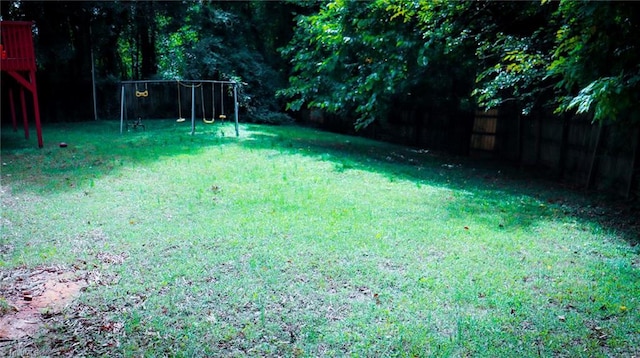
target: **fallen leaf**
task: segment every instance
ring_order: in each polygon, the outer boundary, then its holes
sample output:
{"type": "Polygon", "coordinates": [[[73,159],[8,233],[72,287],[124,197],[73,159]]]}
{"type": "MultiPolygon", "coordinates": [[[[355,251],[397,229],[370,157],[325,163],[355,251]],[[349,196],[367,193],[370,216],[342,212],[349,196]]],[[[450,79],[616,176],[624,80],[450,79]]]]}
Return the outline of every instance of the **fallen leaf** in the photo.
{"type": "Polygon", "coordinates": [[[559,315],[557,318],[562,322],[565,322],[566,321],[566,317],[563,315],[559,315]]]}

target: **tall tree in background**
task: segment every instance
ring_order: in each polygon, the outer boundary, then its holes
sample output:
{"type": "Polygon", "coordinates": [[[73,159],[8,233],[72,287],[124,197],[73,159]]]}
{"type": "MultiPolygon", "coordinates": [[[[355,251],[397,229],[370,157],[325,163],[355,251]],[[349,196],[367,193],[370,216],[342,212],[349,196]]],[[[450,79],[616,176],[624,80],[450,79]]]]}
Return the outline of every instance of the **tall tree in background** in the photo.
{"type": "Polygon", "coordinates": [[[91,118],[91,52],[93,50],[101,118],[117,116],[117,85],[119,81],[131,79],[193,79],[200,78],[233,79],[245,84],[241,87],[240,98],[247,118],[264,121],[277,121],[285,118],[279,114],[284,105],[275,99],[275,91],[285,83],[286,73],[282,67],[284,62],[275,49],[289,42],[293,26],[293,11],[303,11],[314,6],[294,1],[276,2],[223,2],[209,1],[187,2],[143,1],[14,2],[9,6],[2,6],[2,15],[4,20],[34,20],[37,26],[36,47],[39,69],[39,81],[48,120],[71,120],[91,118]]]}
{"type": "Polygon", "coordinates": [[[362,127],[390,114],[390,104],[397,106],[397,99],[411,92],[413,103],[431,102],[462,107],[475,105],[462,98],[473,99],[478,106],[489,108],[513,101],[525,114],[545,106],[554,106],[557,113],[577,111],[592,114],[595,119],[638,118],[638,84],[640,80],[638,28],[638,7],[635,3],[562,1],[558,2],[448,2],[381,0],[363,3],[336,0],[324,4],[316,14],[299,17],[295,35],[292,41],[282,52],[291,62],[292,68],[288,87],[280,92],[289,102],[289,108],[295,110],[307,107],[355,117],[355,127],[362,127]],[[455,98],[459,101],[446,101],[455,98]]]}
{"type": "Polygon", "coordinates": [[[92,118],[91,95],[91,72],[90,51],[92,43],[90,37],[90,25],[94,12],[94,4],[84,2],[45,2],[20,2],[12,3],[7,9],[3,9],[3,20],[22,20],[35,21],[37,28],[35,39],[36,52],[38,68],[38,80],[40,95],[40,106],[46,120],[66,120],[79,117],[92,118]]]}
{"type": "Polygon", "coordinates": [[[293,70],[289,80],[289,87],[279,93],[290,100],[289,109],[298,110],[304,107],[317,108],[344,116],[357,118],[355,124],[357,128],[365,127],[377,119],[384,118],[397,106],[443,106],[461,107],[467,97],[473,76],[473,64],[464,53],[467,49],[463,46],[449,46],[444,42],[440,32],[425,41],[423,29],[425,20],[420,17],[418,11],[422,2],[380,0],[363,3],[337,0],[327,3],[316,14],[298,17],[296,33],[291,43],[282,50],[283,55],[291,60],[293,70]]]}
{"type": "Polygon", "coordinates": [[[230,80],[235,80],[242,84],[239,95],[241,104],[250,119],[269,122],[283,119],[280,113],[284,105],[275,100],[275,91],[284,85],[287,71],[282,71],[283,62],[277,53],[276,48],[288,42],[292,32],[293,12],[305,7],[294,2],[192,2],[183,7],[179,17],[172,14],[159,17],[160,33],[158,39],[159,75],[166,78],[208,78],[230,80]]]}
{"type": "Polygon", "coordinates": [[[491,29],[478,38],[478,51],[484,59],[483,68],[477,78],[478,84],[474,92],[482,106],[494,107],[510,100],[516,100],[525,114],[537,106],[546,105],[554,107],[557,113],[589,113],[596,120],[639,120],[639,93],[640,69],[637,64],[640,51],[640,43],[637,36],[640,24],[637,4],[620,2],[590,2],[562,1],[558,3],[503,3],[499,21],[495,21],[491,29]],[[500,27],[499,23],[512,20],[519,27],[511,30],[500,27]]]}
{"type": "Polygon", "coordinates": [[[322,3],[312,1],[250,2],[216,2],[110,1],[64,2],[32,1],[9,2],[0,8],[4,20],[33,20],[37,23],[36,41],[42,104],[50,120],[91,119],[91,68],[95,66],[100,107],[106,117],[114,116],[113,94],[119,80],[162,78],[207,78],[234,79],[246,85],[240,91],[243,108],[253,120],[275,121],[286,100],[289,109],[314,108],[337,114],[361,128],[390,115],[399,107],[420,111],[443,108],[466,111],[478,107],[495,107],[511,101],[525,114],[550,105],[560,113],[585,112],[597,120],[626,118],[637,121],[640,116],[639,97],[640,70],[637,59],[640,47],[638,5],[630,2],[505,2],[390,0],[359,2],[336,0],[322,3]],[[280,89],[280,100],[273,94],[280,89]]]}
{"type": "Polygon", "coordinates": [[[100,9],[111,8],[114,6],[121,8],[120,15],[121,26],[118,26],[118,33],[117,52],[123,63],[124,70],[123,79],[136,79],[134,80],[154,78],[158,70],[156,50],[157,26],[157,18],[163,14],[166,7],[162,3],[154,1],[138,1],[129,3],[115,3],[111,4],[103,3],[100,9]]]}
{"type": "Polygon", "coordinates": [[[555,14],[559,27],[556,34],[556,43],[549,68],[549,75],[555,79],[558,91],[559,111],[574,110],[585,113],[593,113],[595,120],[622,120],[640,121],[640,67],[639,63],[640,45],[640,7],[638,3],[630,2],[584,2],[562,1],[555,14]]]}

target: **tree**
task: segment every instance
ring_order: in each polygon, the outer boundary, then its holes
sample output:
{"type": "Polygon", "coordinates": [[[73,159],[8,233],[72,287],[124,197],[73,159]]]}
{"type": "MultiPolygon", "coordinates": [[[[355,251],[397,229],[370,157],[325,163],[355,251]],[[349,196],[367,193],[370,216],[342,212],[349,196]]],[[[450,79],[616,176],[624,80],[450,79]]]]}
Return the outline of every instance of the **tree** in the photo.
{"type": "Polygon", "coordinates": [[[278,3],[201,1],[194,2],[133,1],[99,2],[14,2],[9,6],[0,7],[4,20],[34,20],[36,24],[36,50],[40,69],[38,81],[42,92],[41,101],[49,120],[91,118],[91,51],[94,52],[98,96],[108,100],[98,102],[105,116],[117,116],[113,111],[117,82],[128,79],[194,79],[199,78],[232,79],[244,84],[239,94],[246,118],[270,121],[283,120],[284,116],[277,114],[284,106],[275,100],[275,90],[285,83],[285,71],[277,70],[283,63],[275,49],[288,42],[292,31],[293,12],[312,6],[292,1],[278,3]]]}
{"type": "Polygon", "coordinates": [[[576,110],[580,113],[593,113],[595,120],[608,120],[629,119],[633,121],[640,121],[640,67],[637,62],[640,51],[640,17],[637,4],[630,2],[584,2],[562,1],[555,14],[560,26],[556,33],[556,45],[552,54],[552,61],[548,68],[549,76],[555,79],[558,92],[558,111],[576,110]]]}
{"type": "Polygon", "coordinates": [[[279,93],[289,100],[288,108],[296,110],[305,106],[356,118],[356,127],[362,127],[388,115],[391,106],[430,102],[462,108],[500,106],[507,102],[514,102],[525,115],[546,106],[556,107],[556,113],[591,112],[596,120],[639,117],[638,100],[640,73],[637,61],[639,51],[637,4],[617,2],[470,2],[377,0],[365,4],[336,0],[324,4],[316,14],[299,17],[293,41],[281,51],[291,62],[293,70],[289,79],[289,87],[279,93]]]}
{"type": "Polygon", "coordinates": [[[551,53],[554,44],[555,30],[551,20],[553,12],[552,6],[542,6],[538,3],[532,2],[519,3],[511,2],[498,2],[494,3],[486,3],[482,12],[477,16],[474,37],[477,57],[479,62],[479,70],[476,76],[476,82],[472,95],[480,106],[487,108],[498,107],[508,102],[513,102],[526,115],[549,104],[554,98],[554,83],[548,78],[547,67],[551,60],[551,53]]]}
{"type": "MultiPolygon", "coordinates": [[[[442,33],[435,33],[425,42],[424,13],[420,11],[424,3],[419,1],[391,1],[381,0],[364,3],[337,0],[324,4],[316,14],[298,17],[297,28],[292,42],[280,52],[291,61],[293,70],[289,80],[289,87],[280,91],[280,95],[289,99],[288,109],[298,110],[304,107],[317,108],[346,117],[356,116],[356,128],[366,127],[377,119],[386,117],[393,107],[404,104],[412,105],[434,105],[459,107],[461,98],[468,96],[469,67],[464,56],[459,56],[463,47],[446,47],[440,42],[442,33]]],[[[445,3],[439,6],[446,7],[451,6],[445,3]]]]}
{"type": "Polygon", "coordinates": [[[295,2],[279,3],[241,2],[206,2],[191,2],[177,15],[167,14],[159,18],[160,35],[158,36],[159,74],[165,78],[207,78],[229,80],[234,80],[241,84],[239,88],[239,100],[249,120],[271,122],[283,120],[287,117],[279,113],[283,107],[275,99],[275,90],[284,84],[284,73],[274,67],[283,65],[274,48],[288,41],[291,30],[290,24],[293,10],[300,7],[295,2]],[[278,18],[281,22],[273,22],[272,18],[278,18]],[[255,24],[269,24],[260,27],[255,24]]]}

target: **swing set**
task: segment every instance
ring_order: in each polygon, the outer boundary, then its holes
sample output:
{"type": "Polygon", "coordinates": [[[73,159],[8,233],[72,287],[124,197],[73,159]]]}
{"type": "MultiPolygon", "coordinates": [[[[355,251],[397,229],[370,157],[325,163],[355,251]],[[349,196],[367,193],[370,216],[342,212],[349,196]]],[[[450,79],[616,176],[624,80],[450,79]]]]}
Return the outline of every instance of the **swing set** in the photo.
{"type": "Polygon", "coordinates": [[[142,113],[143,109],[153,105],[152,89],[148,85],[160,85],[165,84],[164,91],[168,89],[167,84],[176,83],[177,113],[176,122],[180,123],[188,121],[183,115],[183,88],[190,89],[191,95],[191,135],[195,134],[196,112],[197,99],[195,90],[199,89],[199,101],[201,105],[201,117],[204,124],[213,124],[217,118],[223,122],[228,118],[225,109],[225,101],[233,100],[233,104],[236,136],[239,136],[237,89],[237,82],[231,81],[207,80],[189,80],[185,81],[177,80],[145,80],[141,81],[121,81],[121,116],[120,134],[124,131],[125,121],[128,128],[139,128],[146,129],[142,122],[142,113]],[[134,117],[136,121],[128,121],[128,102],[134,102],[136,113],[134,117]],[[207,99],[206,92],[210,92],[210,110],[211,117],[207,117],[207,99]],[[207,90],[210,84],[210,91],[207,90]]]}

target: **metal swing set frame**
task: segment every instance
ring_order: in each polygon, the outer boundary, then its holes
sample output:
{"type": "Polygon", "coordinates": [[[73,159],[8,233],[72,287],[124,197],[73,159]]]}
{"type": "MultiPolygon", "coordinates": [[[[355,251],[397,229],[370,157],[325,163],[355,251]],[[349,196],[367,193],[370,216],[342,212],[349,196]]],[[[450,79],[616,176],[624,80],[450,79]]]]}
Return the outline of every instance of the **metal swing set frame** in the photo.
{"type": "MultiPolygon", "coordinates": [[[[213,116],[211,120],[203,119],[204,122],[209,124],[214,122],[215,112],[215,102],[214,98],[216,85],[220,85],[220,99],[221,111],[220,118],[224,120],[226,116],[224,113],[224,86],[232,86],[233,90],[234,113],[235,131],[237,138],[239,135],[239,123],[238,125],[239,112],[237,96],[237,91],[238,83],[234,81],[208,80],[139,80],[135,81],[121,81],[121,100],[120,123],[120,133],[122,134],[124,130],[126,111],[126,85],[134,85],[136,97],[149,97],[147,86],[149,84],[177,83],[178,89],[178,122],[182,122],[186,121],[182,116],[182,112],[180,94],[180,86],[191,88],[191,134],[195,135],[195,122],[196,88],[200,87],[203,98],[202,103],[202,109],[203,117],[205,117],[204,95],[202,87],[205,84],[211,84],[212,88],[212,106],[213,116]],[[144,85],[145,91],[138,91],[138,85],[144,85]]],[[[138,118],[136,123],[140,126],[142,120],[138,118]]]]}

